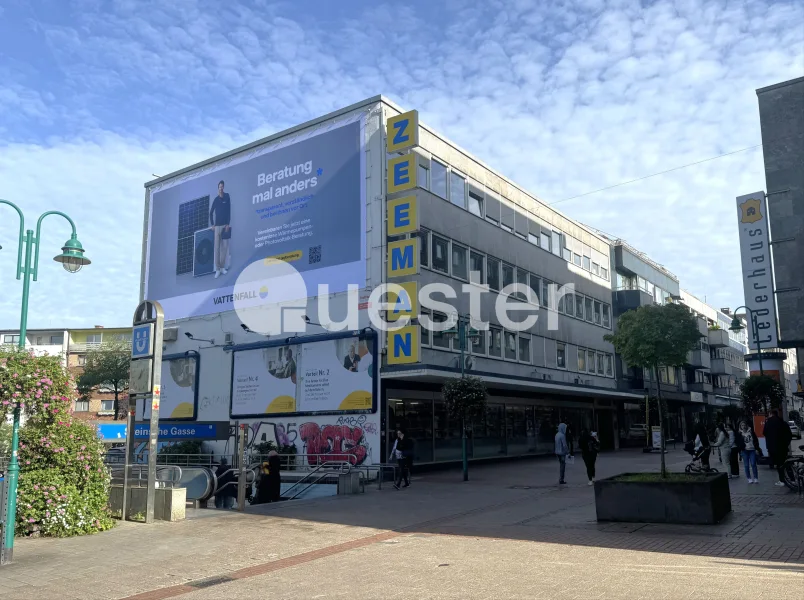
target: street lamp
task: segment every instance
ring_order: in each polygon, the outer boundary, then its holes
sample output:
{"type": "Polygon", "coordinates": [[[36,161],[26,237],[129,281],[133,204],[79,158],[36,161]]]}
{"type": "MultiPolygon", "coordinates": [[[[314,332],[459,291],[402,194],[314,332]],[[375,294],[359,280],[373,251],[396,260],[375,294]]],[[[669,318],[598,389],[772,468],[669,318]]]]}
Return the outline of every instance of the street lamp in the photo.
{"type": "MultiPolygon", "coordinates": [[[[465,366],[465,360],[464,355],[467,348],[467,339],[472,338],[476,338],[480,336],[480,332],[468,325],[469,317],[458,315],[456,326],[442,332],[449,337],[457,337],[460,351],[460,362],[461,378],[464,378],[465,366]]],[[[467,433],[464,419],[462,434],[462,456],[463,480],[468,481],[467,433]]]]}
{"type": "Polygon", "coordinates": [[[755,312],[745,306],[741,306],[734,310],[734,316],[729,330],[735,332],[741,331],[744,327],[741,322],[736,313],[742,308],[748,312],[751,324],[751,335],[753,336],[756,346],[760,372],[760,376],[764,375],[761,348],[757,324],[757,318],[755,312]]]}
{"type": "MultiPolygon", "coordinates": [[[[54,257],[55,261],[61,263],[67,272],[74,273],[92,262],[84,254],[84,250],[77,238],[75,224],[69,216],[59,211],[47,211],[40,216],[37,222],[35,236],[33,230],[25,230],[23,213],[20,208],[10,201],[0,199],[0,204],[8,205],[18,213],[20,219],[16,279],[23,279],[23,289],[18,347],[24,350],[26,341],[29,288],[31,279],[38,281],[38,269],[41,227],[43,219],[50,215],[59,215],[71,223],[72,235],[62,248],[62,253],[54,257]]],[[[18,402],[14,407],[11,452],[11,458],[7,469],[8,485],[6,507],[7,521],[4,525],[2,547],[0,554],[0,563],[8,563],[12,562],[15,528],[17,491],[19,475],[18,451],[19,441],[20,407],[18,402]]]]}

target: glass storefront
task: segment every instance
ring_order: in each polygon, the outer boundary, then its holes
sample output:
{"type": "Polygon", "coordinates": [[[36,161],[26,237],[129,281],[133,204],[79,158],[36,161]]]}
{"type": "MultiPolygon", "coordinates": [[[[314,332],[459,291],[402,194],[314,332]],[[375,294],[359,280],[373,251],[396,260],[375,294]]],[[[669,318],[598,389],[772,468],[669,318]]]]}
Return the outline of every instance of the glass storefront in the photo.
{"type": "MultiPolygon", "coordinates": [[[[562,420],[568,424],[576,440],[584,427],[592,429],[595,422],[592,407],[573,406],[567,407],[527,404],[513,400],[509,402],[496,398],[488,403],[483,417],[469,426],[467,436],[467,453],[470,459],[478,459],[543,454],[552,454],[554,450],[554,440],[558,425],[562,420]]],[[[414,442],[414,461],[418,463],[439,462],[456,462],[462,459],[461,424],[450,418],[441,400],[393,398],[390,391],[387,403],[387,442],[390,449],[396,434],[396,428],[401,427],[414,442]]],[[[611,428],[611,417],[608,421],[611,428]]]]}

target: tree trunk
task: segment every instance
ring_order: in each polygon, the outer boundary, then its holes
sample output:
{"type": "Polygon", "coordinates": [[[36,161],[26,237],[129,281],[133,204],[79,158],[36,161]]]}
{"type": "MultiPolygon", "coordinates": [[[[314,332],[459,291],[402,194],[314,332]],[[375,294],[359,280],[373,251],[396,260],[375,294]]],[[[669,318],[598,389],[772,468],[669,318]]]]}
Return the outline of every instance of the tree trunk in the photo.
{"type": "Polygon", "coordinates": [[[119,392],[116,386],[115,385],[114,394],[114,420],[118,420],[119,418],[119,392]]]}
{"type": "Polygon", "coordinates": [[[654,372],[657,382],[657,404],[659,417],[660,435],[661,477],[666,479],[667,475],[666,469],[665,450],[664,421],[663,408],[663,403],[660,386],[658,378],[658,366],[654,365],[654,372]]]}

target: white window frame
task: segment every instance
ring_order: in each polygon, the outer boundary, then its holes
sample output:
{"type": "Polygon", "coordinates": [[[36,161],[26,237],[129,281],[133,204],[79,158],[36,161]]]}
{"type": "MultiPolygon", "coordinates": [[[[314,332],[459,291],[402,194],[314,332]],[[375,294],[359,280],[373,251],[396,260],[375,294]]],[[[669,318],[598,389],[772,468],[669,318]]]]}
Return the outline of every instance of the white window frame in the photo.
{"type": "Polygon", "coordinates": [[[567,370],[567,363],[566,344],[562,342],[556,342],[556,369],[567,370]],[[563,361],[559,361],[559,357],[563,352],[563,361]],[[563,362],[563,365],[560,363],[563,362]]]}
{"type": "Polygon", "coordinates": [[[517,336],[517,358],[518,362],[525,364],[532,364],[532,337],[530,334],[522,333],[520,332],[517,336]],[[527,346],[528,360],[523,360],[521,356],[521,341],[527,341],[527,346]]]}
{"type": "Polygon", "coordinates": [[[469,271],[470,267],[469,262],[469,254],[470,250],[469,247],[452,241],[450,243],[450,247],[449,258],[450,256],[449,265],[451,276],[462,281],[469,281],[469,271]],[[453,270],[454,265],[453,258],[454,248],[462,249],[464,253],[464,262],[466,270],[466,275],[462,276],[454,273],[453,270]]]}

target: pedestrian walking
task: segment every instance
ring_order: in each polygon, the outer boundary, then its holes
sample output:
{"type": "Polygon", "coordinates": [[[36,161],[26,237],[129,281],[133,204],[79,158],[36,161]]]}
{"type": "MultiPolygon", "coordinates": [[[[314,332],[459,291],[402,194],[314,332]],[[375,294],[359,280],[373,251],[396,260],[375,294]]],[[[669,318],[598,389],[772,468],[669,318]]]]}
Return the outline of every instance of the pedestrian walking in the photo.
{"type": "Polygon", "coordinates": [[[278,502],[281,498],[281,463],[279,455],[276,451],[271,451],[268,456],[268,461],[264,461],[261,465],[257,487],[257,492],[255,504],[278,502]]]}
{"type": "Polygon", "coordinates": [[[563,485],[566,484],[565,479],[566,461],[569,453],[569,448],[566,437],[567,425],[561,422],[558,426],[558,431],[555,437],[555,453],[558,458],[559,464],[559,472],[560,476],[559,481],[559,485],[563,485]]]}
{"type": "Polygon", "coordinates": [[[719,423],[716,428],[715,433],[716,438],[712,448],[717,448],[719,462],[723,464],[723,456],[725,455],[728,461],[728,457],[730,449],[728,436],[724,423],[719,423]]]}
{"type": "Polygon", "coordinates": [[[758,438],[753,430],[746,421],[740,421],[739,430],[736,434],[737,442],[737,446],[740,450],[744,465],[747,480],[749,484],[758,484],[757,459],[757,450],[759,446],[758,438]]]}
{"type": "Polygon", "coordinates": [[[710,462],[711,446],[708,434],[705,426],[703,423],[699,423],[695,430],[696,434],[695,441],[695,447],[696,453],[700,453],[700,458],[702,466],[706,471],[710,471],[710,462]]]}
{"type": "Polygon", "coordinates": [[[778,409],[773,409],[770,416],[766,421],[764,427],[764,435],[771,465],[777,469],[779,480],[774,484],[780,487],[785,486],[784,479],[784,463],[786,462],[789,452],[789,446],[792,439],[792,432],[787,422],[780,418],[778,409]]]}
{"type": "Polygon", "coordinates": [[[727,428],[729,455],[729,464],[730,468],[729,473],[729,478],[739,478],[739,458],[740,450],[737,441],[737,435],[731,423],[728,423],[727,428]]]}
{"type": "Polygon", "coordinates": [[[226,457],[221,457],[220,463],[216,470],[216,478],[217,484],[215,492],[215,508],[233,509],[234,501],[237,494],[233,469],[229,465],[226,457]]]}
{"type": "Polygon", "coordinates": [[[403,429],[397,429],[397,438],[394,443],[389,460],[396,460],[398,465],[398,473],[396,481],[394,483],[394,487],[399,491],[404,479],[404,487],[410,487],[410,469],[412,462],[413,454],[412,441],[406,437],[403,429]]]}
{"type": "Polygon", "coordinates": [[[593,485],[595,480],[596,472],[596,461],[599,450],[599,443],[596,432],[589,432],[589,429],[584,428],[579,439],[579,444],[581,451],[583,460],[586,468],[588,480],[588,485],[593,485]]]}

